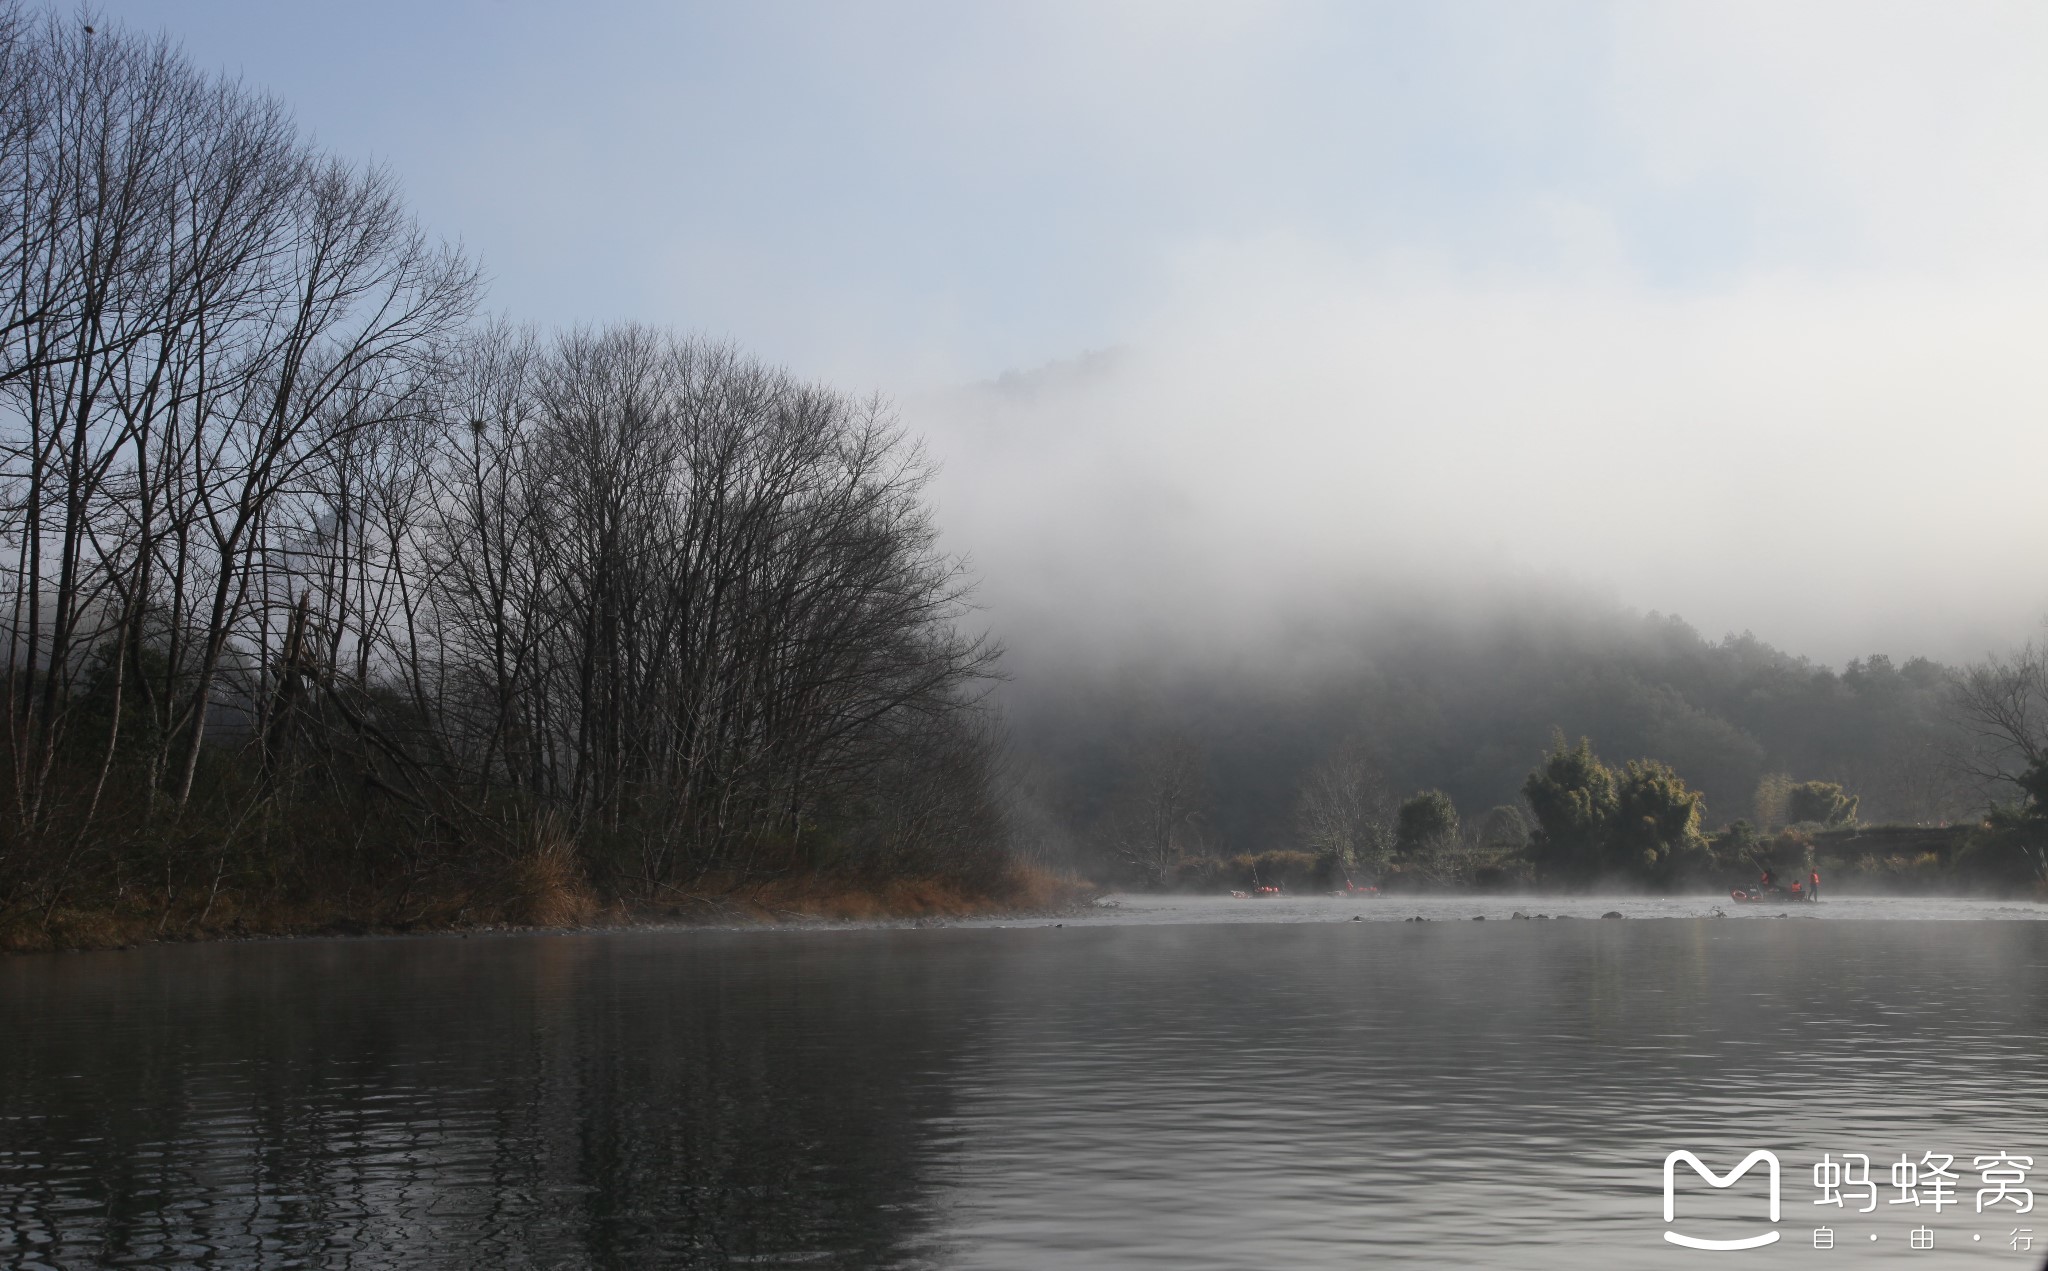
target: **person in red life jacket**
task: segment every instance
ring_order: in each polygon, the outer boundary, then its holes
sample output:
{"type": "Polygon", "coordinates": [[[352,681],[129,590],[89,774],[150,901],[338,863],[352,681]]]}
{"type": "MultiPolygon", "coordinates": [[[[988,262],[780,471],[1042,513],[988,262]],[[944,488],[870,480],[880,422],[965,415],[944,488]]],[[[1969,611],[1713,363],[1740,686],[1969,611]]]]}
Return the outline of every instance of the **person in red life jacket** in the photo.
{"type": "Polygon", "coordinates": [[[1803,890],[1801,881],[1795,879],[1790,885],[1790,893],[1793,900],[1798,901],[1803,899],[1803,890]]]}
{"type": "Polygon", "coordinates": [[[1816,870],[1810,873],[1810,885],[1807,892],[1807,900],[1812,901],[1817,901],[1820,893],[1820,876],[1816,870]]]}
{"type": "Polygon", "coordinates": [[[1761,889],[1768,891],[1775,885],[1775,872],[1765,865],[1761,870],[1760,881],[1761,889]]]}

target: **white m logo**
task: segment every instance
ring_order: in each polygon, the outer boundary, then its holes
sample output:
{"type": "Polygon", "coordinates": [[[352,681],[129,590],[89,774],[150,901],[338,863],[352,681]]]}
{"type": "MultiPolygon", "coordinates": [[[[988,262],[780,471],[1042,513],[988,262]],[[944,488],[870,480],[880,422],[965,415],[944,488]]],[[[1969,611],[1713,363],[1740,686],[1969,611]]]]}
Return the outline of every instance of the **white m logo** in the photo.
{"type": "MultiPolygon", "coordinates": [[[[1769,1163],[1769,1217],[1773,1225],[1780,1220],[1780,1162],[1773,1152],[1765,1150],[1755,1150],[1725,1175],[1717,1175],[1690,1151],[1680,1150],[1670,1153],[1665,1159],[1663,1169],[1664,1199],[1664,1219],[1668,1224],[1675,1218],[1675,1199],[1674,1178],[1676,1164],[1683,1160],[1712,1187],[1722,1189],[1730,1187],[1760,1161],[1769,1163]]],[[[1737,1250],[1755,1248],[1777,1242],[1780,1234],[1774,1230],[1757,1236],[1732,1240],[1710,1240],[1686,1236],[1667,1229],[1664,1236],[1668,1242],[1690,1248],[1709,1250],[1737,1250]]]]}

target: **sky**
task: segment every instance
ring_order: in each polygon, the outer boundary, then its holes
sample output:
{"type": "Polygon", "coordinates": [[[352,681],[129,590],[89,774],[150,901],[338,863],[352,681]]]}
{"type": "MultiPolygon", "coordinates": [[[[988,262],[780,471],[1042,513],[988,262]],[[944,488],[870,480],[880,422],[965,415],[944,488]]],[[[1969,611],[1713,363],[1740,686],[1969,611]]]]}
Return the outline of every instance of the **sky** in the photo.
{"type": "Polygon", "coordinates": [[[1365,2],[605,3],[121,0],[97,11],[128,26],[174,33],[195,62],[279,95],[329,149],[390,165],[425,223],[483,259],[497,310],[546,325],[640,319],[731,340],[803,375],[892,398],[942,469],[933,489],[949,545],[972,558],[989,622],[1018,639],[1119,645],[1170,631],[1247,642],[1324,600],[1426,590],[1513,595],[1533,580],[1837,662],[1873,651],[1964,659],[2029,638],[2048,611],[2048,74],[2048,6],[2025,3],[1371,3],[1365,2]]]}

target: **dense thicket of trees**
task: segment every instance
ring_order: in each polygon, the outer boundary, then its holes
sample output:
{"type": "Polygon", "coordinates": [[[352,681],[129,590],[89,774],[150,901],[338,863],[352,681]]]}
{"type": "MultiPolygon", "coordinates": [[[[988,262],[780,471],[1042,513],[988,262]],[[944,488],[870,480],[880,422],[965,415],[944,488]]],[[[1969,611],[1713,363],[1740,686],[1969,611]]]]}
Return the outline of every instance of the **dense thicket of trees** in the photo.
{"type": "Polygon", "coordinates": [[[1457,809],[1447,794],[1434,789],[1421,792],[1402,803],[1396,812],[1395,850],[1396,856],[1413,856],[1438,850],[1459,836],[1460,824],[1457,809]]]}
{"type": "Polygon", "coordinates": [[[278,103],[190,69],[170,44],[0,6],[0,641],[8,664],[0,692],[0,923],[47,917],[90,896],[179,910],[245,894],[364,888],[411,897],[495,860],[651,897],[702,881],[832,865],[887,872],[987,867],[1001,855],[992,739],[973,703],[997,651],[956,633],[967,579],[938,545],[923,493],[930,467],[882,404],[806,383],[728,349],[626,326],[546,337],[473,321],[481,295],[476,265],[414,224],[388,175],[312,149],[278,103]]]}
{"type": "Polygon", "coordinates": [[[583,833],[619,843],[639,887],[652,889],[714,869],[754,873],[776,852],[801,848],[810,827],[849,821],[824,849],[839,853],[871,783],[888,773],[895,807],[931,816],[934,803],[910,798],[913,785],[943,776],[949,788],[982,738],[955,716],[976,682],[991,673],[994,649],[955,633],[966,584],[958,563],[940,552],[922,493],[929,469],[882,406],[802,383],[731,352],[631,328],[568,335],[545,346],[499,331],[457,349],[458,391],[418,463],[418,545],[398,558],[417,561],[419,620],[409,622],[389,667],[433,728],[435,760],[475,804],[506,797],[570,817],[583,833]]]}
{"type": "Polygon", "coordinates": [[[1617,770],[1600,761],[1585,738],[1568,747],[1561,734],[1541,764],[1524,780],[1523,794],[1537,822],[1526,851],[1539,882],[1580,885],[1624,878],[1677,886],[1698,873],[1710,858],[1702,823],[1702,797],[1668,766],[1653,760],[1631,760],[1617,770]]]}
{"type": "Polygon", "coordinates": [[[1856,821],[1861,798],[1847,792],[1838,782],[1808,781],[1787,784],[1783,818],[1787,823],[1832,826],[1852,824],[1856,821]]]}

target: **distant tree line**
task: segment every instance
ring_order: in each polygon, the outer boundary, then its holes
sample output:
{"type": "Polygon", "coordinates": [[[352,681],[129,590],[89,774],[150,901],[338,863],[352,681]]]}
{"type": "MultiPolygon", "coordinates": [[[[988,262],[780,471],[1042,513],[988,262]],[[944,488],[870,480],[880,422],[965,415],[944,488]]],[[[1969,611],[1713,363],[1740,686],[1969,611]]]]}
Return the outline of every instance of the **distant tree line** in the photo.
{"type": "Polygon", "coordinates": [[[1502,805],[1468,821],[1445,792],[1429,788],[1398,799],[1371,758],[1353,748],[1312,771],[1301,785],[1295,845],[1229,855],[1196,841],[1149,858],[1150,873],[1131,880],[1162,889],[1212,891],[1222,886],[1394,892],[1461,890],[1643,890],[1671,894],[1772,881],[1801,882],[1825,868],[1835,888],[1853,892],[1947,892],[2048,893],[2048,806],[2032,759],[2011,778],[2024,799],[1993,803],[1980,817],[1958,824],[1865,826],[1855,816],[1859,798],[1836,783],[1770,775],[1758,784],[1757,823],[1741,816],[1717,830],[1707,829],[1704,798],[1671,766],[1650,758],[1611,765],[1597,756],[1589,738],[1569,742],[1560,731],[1522,785],[1520,805],[1502,805]]]}
{"type": "Polygon", "coordinates": [[[378,920],[446,905],[506,908],[478,879],[657,899],[721,881],[827,868],[881,875],[999,871],[1003,836],[993,735],[977,701],[998,650],[958,632],[969,580],[939,545],[924,493],[931,467],[882,404],[802,381],[730,349],[628,325],[544,337],[475,318],[483,293],[476,264],[419,229],[388,173],[319,152],[276,101],[192,69],[171,44],[0,4],[0,617],[8,673],[0,690],[0,928],[112,903],[202,924],[214,910],[334,894],[374,897],[378,920]]]}
{"type": "Polygon", "coordinates": [[[1162,735],[1174,738],[1179,840],[1159,839],[1145,878],[1165,881],[1181,861],[1298,853],[1321,863],[1303,885],[1381,876],[1437,885],[1539,882],[1578,886],[1603,877],[1668,888],[1688,879],[1754,876],[1758,860],[1805,859],[1806,841],[1822,834],[1824,848],[1860,825],[2016,825],[1996,875],[2041,876],[2037,815],[2048,759],[2048,661],[2037,646],[1966,668],[1872,656],[1833,670],[1779,652],[1746,635],[1710,642],[1671,618],[1537,608],[1479,621],[1406,612],[1404,621],[1356,624],[1350,657],[1328,629],[1308,633],[1320,651],[1312,659],[1276,647],[1269,665],[1286,669],[1147,666],[1039,688],[1018,703],[1016,734],[1036,777],[1037,807],[1070,860],[1101,875],[1136,879],[1103,850],[1103,833],[1147,784],[1123,759],[1162,735]],[[1638,757],[1612,767],[1570,737],[1598,737],[1604,750],[1638,757]]]}

